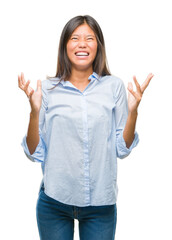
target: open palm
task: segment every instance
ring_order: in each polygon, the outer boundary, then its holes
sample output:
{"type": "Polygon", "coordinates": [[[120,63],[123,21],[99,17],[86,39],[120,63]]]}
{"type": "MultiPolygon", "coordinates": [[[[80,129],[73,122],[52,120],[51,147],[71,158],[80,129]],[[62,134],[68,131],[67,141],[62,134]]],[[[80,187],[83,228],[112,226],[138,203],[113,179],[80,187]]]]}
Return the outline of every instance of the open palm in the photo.
{"type": "Polygon", "coordinates": [[[23,90],[29,99],[32,111],[37,112],[39,112],[41,107],[42,99],[41,80],[38,80],[37,83],[37,90],[35,91],[29,86],[30,82],[30,80],[29,79],[26,83],[24,76],[24,75],[22,72],[20,77],[20,75],[18,75],[18,84],[19,88],[23,90]]]}
{"type": "Polygon", "coordinates": [[[136,87],[136,91],[133,90],[133,86],[131,82],[129,82],[128,87],[129,88],[127,88],[129,92],[128,97],[128,106],[129,112],[136,112],[142,98],[142,96],[145,90],[149,84],[151,80],[154,75],[151,72],[147,77],[143,84],[140,86],[135,76],[133,76],[133,79],[136,87]]]}

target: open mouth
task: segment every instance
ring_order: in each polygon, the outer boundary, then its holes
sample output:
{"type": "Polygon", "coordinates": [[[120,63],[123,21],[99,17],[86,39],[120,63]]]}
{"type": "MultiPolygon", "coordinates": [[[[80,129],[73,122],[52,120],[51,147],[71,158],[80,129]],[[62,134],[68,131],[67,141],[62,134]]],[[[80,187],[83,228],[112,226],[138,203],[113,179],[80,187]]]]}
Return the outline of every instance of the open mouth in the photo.
{"type": "Polygon", "coordinates": [[[75,55],[78,56],[89,56],[89,53],[87,52],[76,52],[75,55]]]}

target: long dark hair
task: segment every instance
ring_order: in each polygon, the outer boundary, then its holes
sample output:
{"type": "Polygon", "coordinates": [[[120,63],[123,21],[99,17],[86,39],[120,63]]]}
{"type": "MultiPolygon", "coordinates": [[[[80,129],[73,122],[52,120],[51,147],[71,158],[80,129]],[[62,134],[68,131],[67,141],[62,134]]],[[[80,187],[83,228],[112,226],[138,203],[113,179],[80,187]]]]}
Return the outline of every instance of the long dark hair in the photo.
{"type": "Polygon", "coordinates": [[[68,21],[64,27],[61,35],[58,52],[57,64],[57,68],[55,77],[65,80],[69,79],[71,74],[71,64],[69,59],[67,55],[67,48],[66,50],[67,43],[73,32],[77,27],[85,23],[89,25],[90,28],[94,31],[96,38],[98,46],[97,47],[97,53],[93,63],[93,71],[97,73],[99,76],[110,75],[111,75],[110,71],[109,71],[106,57],[105,44],[103,34],[101,29],[99,25],[96,20],[92,17],[88,15],[83,15],[85,16],[77,16],[68,21]]]}

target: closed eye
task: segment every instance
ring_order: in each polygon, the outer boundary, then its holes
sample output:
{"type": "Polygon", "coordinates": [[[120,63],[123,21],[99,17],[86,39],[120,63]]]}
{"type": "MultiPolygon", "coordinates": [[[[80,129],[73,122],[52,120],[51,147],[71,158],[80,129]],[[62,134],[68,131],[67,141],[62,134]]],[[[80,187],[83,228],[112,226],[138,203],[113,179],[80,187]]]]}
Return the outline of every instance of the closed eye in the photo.
{"type": "Polygon", "coordinates": [[[78,38],[77,37],[73,37],[70,39],[74,40],[78,40],[78,38]]]}

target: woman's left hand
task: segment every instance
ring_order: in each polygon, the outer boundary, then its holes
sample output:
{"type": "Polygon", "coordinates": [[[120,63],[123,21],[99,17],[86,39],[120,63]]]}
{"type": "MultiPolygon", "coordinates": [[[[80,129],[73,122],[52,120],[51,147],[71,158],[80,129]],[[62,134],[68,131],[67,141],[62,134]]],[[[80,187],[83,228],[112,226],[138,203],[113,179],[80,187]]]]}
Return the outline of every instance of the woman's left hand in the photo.
{"type": "Polygon", "coordinates": [[[128,88],[127,88],[129,92],[128,99],[128,109],[130,113],[137,112],[137,109],[139,105],[142,98],[142,96],[145,90],[149,84],[151,80],[154,75],[151,72],[147,77],[143,84],[140,86],[136,79],[136,78],[134,75],[133,78],[136,88],[136,91],[133,90],[133,86],[131,82],[128,83],[128,88]]]}

